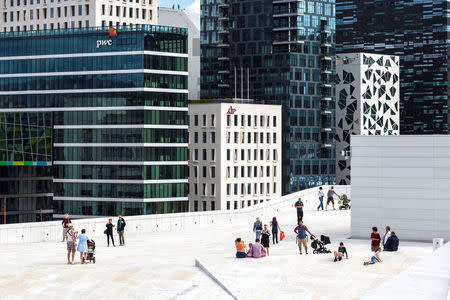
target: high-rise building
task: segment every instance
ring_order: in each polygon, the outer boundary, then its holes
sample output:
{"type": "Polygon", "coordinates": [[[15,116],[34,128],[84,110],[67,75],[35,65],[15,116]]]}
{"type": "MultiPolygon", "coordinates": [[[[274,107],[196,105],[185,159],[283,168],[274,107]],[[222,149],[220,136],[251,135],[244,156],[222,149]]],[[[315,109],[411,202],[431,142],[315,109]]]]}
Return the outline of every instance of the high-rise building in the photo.
{"type": "Polygon", "coordinates": [[[200,14],[187,10],[164,8],[160,7],[158,10],[158,24],[164,26],[169,26],[187,28],[188,30],[188,68],[189,72],[188,85],[189,93],[188,95],[189,99],[200,99],[200,33],[199,29],[200,25],[200,14]]]}
{"type": "MultiPolygon", "coordinates": [[[[166,27],[150,25],[117,26],[115,33],[103,28],[89,28],[24,32],[0,33],[0,160],[3,168],[53,166],[51,174],[53,185],[53,207],[56,217],[69,212],[73,217],[97,215],[108,216],[121,214],[128,215],[188,211],[187,122],[187,30],[183,28],[166,27]]],[[[24,184],[11,192],[15,194],[28,194],[24,184]]],[[[28,172],[35,177],[50,176],[37,170],[28,172]]],[[[25,204],[21,210],[28,210],[25,204]]],[[[15,206],[9,203],[6,208],[15,206]]]]}
{"type": "Polygon", "coordinates": [[[399,57],[395,56],[365,53],[347,53],[337,55],[336,59],[337,87],[336,128],[336,154],[337,162],[336,177],[337,184],[350,185],[350,168],[351,162],[350,141],[352,135],[399,135],[399,129],[399,57]]]}
{"type": "Polygon", "coordinates": [[[95,27],[110,27],[122,25],[145,24],[157,24],[157,1],[153,0],[108,1],[106,0],[81,0],[77,1],[45,0],[4,0],[0,8],[0,14],[1,18],[0,27],[0,32],[64,29],[74,28],[95,27]]]}
{"type": "Polygon", "coordinates": [[[337,31],[337,52],[342,53],[365,52],[400,56],[400,122],[401,134],[449,134],[448,88],[449,72],[448,38],[450,31],[448,11],[449,7],[449,2],[445,0],[426,0],[422,1],[408,0],[350,0],[337,2],[336,7],[337,31]]]}
{"type": "Polygon", "coordinates": [[[333,184],[335,180],[335,150],[333,139],[335,132],[335,91],[334,76],[335,71],[334,54],[335,31],[334,1],[254,0],[245,1],[230,0],[202,1],[201,6],[202,15],[201,20],[201,98],[228,98],[252,95],[256,103],[275,104],[282,105],[283,121],[282,125],[283,139],[282,161],[283,193],[323,184],[333,184]]]}
{"type": "Polygon", "coordinates": [[[239,209],[255,205],[281,196],[281,105],[266,105],[223,100],[210,103],[203,101],[189,104],[189,138],[189,168],[189,199],[190,211],[225,210],[239,209]]]}

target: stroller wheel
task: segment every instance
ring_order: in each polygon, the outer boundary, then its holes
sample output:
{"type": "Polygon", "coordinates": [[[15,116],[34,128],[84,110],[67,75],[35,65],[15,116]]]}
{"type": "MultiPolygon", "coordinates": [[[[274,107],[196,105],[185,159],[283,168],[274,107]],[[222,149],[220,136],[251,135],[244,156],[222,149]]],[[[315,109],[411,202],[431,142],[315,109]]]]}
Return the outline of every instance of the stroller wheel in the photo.
{"type": "Polygon", "coordinates": [[[313,254],[317,254],[317,250],[313,250],[313,254]]]}
{"type": "Polygon", "coordinates": [[[94,264],[95,264],[96,260],[95,261],[95,257],[92,259],[94,264]]]}

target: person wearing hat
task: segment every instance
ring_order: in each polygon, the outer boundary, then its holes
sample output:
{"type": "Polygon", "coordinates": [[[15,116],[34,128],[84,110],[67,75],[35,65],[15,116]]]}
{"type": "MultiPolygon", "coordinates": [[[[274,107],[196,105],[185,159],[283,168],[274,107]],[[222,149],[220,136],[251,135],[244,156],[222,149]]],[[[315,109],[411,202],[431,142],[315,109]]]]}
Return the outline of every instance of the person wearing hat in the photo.
{"type": "Polygon", "coordinates": [[[69,229],[68,229],[66,233],[67,245],[67,249],[68,253],[67,254],[68,264],[74,264],[74,260],[76,249],[76,245],[75,241],[76,237],[76,234],[73,228],[73,224],[72,223],[68,223],[67,225],[69,229]],[[70,255],[72,252],[72,262],[70,259],[70,255]]]}

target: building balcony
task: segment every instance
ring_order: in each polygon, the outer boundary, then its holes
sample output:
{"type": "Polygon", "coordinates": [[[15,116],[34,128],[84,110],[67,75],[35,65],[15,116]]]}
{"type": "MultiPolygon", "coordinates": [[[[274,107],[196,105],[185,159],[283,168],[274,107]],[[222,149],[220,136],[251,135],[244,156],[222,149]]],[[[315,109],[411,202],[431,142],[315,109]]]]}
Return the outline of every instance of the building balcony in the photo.
{"type": "Polygon", "coordinates": [[[322,70],[321,73],[324,74],[332,74],[332,71],[328,70],[322,70]]]}
{"type": "Polygon", "coordinates": [[[303,44],[304,42],[305,41],[300,41],[295,40],[291,41],[275,41],[274,40],[273,45],[281,45],[296,44],[303,44]]]}
{"type": "Polygon", "coordinates": [[[231,86],[227,83],[219,83],[218,86],[220,88],[228,88],[231,86]]]}
{"type": "Polygon", "coordinates": [[[327,61],[331,61],[332,59],[333,58],[329,55],[323,55],[322,54],[321,59],[327,61]]]}
{"type": "Polygon", "coordinates": [[[332,100],[332,98],[327,96],[323,96],[321,99],[321,101],[327,101],[327,102],[332,100]]]}
{"type": "Polygon", "coordinates": [[[331,132],[332,129],[327,127],[323,128],[321,128],[321,132],[323,133],[327,132],[331,132]]]}
{"type": "Polygon", "coordinates": [[[273,31],[282,31],[297,30],[304,29],[304,27],[292,26],[288,26],[286,27],[279,27],[273,28],[273,31]]]}
{"type": "Polygon", "coordinates": [[[321,112],[321,114],[325,116],[327,115],[331,115],[332,113],[333,112],[327,109],[329,108],[323,108],[321,112]]]}
{"type": "Polygon", "coordinates": [[[321,87],[326,88],[332,88],[333,85],[330,83],[323,83],[322,82],[321,87]]]}
{"type": "Polygon", "coordinates": [[[222,3],[218,4],[218,7],[221,8],[229,8],[230,6],[231,5],[227,2],[222,3]]]}
{"type": "Polygon", "coordinates": [[[227,16],[219,16],[218,20],[221,21],[229,21],[229,17],[227,16]]]}
{"type": "Polygon", "coordinates": [[[218,57],[218,60],[221,61],[228,61],[231,59],[228,57],[222,56],[224,57],[218,57]]]}
{"type": "Polygon", "coordinates": [[[292,3],[296,3],[299,1],[297,0],[273,0],[273,2],[271,3],[276,4],[280,4],[294,2],[292,3]]]}
{"type": "Polygon", "coordinates": [[[217,32],[220,34],[229,34],[229,30],[227,29],[222,29],[217,32]]]}
{"type": "Polygon", "coordinates": [[[295,11],[291,12],[287,11],[288,12],[282,12],[274,14],[273,13],[273,18],[279,18],[295,16],[299,15],[299,13],[295,11]]]}
{"type": "Polygon", "coordinates": [[[225,48],[230,47],[229,43],[227,42],[219,42],[221,43],[217,44],[217,47],[221,48],[225,48]]]}
{"type": "Polygon", "coordinates": [[[219,69],[218,74],[230,74],[230,71],[228,70],[220,70],[219,69]]]}

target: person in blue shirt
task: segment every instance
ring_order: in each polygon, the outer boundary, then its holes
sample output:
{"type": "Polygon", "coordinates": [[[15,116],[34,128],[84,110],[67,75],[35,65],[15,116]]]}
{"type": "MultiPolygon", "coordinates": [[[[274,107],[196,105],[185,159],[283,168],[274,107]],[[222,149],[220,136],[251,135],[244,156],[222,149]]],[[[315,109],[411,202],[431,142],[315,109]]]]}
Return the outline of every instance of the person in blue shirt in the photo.
{"type": "Polygon", "coordinates": [[[88,252],[88,248],[87,241],[91,241],[91,239],[85,234],[87,230],[83,229],[81,231],[81,234],[77,236],[78,241],[79,241],[77,249],[78,252],[80,252],[80,258],[81,264],[86,264],[87,256],[88,252]]]}
{"type": "Polygon", "coordinates": [[[343,242],[340,242],[340,244],[338,248],[338,251],[334,251],[334,262],[338,261],[337,260],[341,261],[345,253],[346,259],[348,259],[348,254],[343,242]]]}
{"type": "Polygon", "coordinates": [[[314,236],[303,223],[300,219],[299,224],[294,230],[297,236],[297,240],[300,253],[301,256],[302,254],[302,243],[305,249],[305,253],[308,254],[307,249],[307,238],[306,232],[307,232],[311,235],[309,236],[314,236]]]}
{"type": "Polygon", "coordinates": [[[255,223],[254,221],[253,229],[253,233],[254,231],[256,235],[256,239],[261,239],[262,226],[262,222],[261,222],[259,217],[257,217],[255,223]]]}

